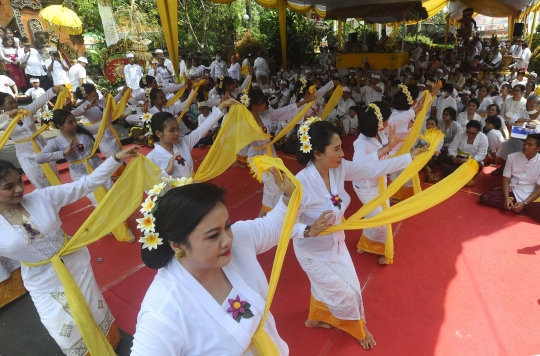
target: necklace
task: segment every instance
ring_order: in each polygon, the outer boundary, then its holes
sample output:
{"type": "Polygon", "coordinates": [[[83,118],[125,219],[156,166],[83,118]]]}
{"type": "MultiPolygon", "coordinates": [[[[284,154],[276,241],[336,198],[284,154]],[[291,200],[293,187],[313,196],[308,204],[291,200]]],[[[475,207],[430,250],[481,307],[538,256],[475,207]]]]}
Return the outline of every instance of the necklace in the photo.
{"type": "Polygon", "coordinates": [[[4,213],[8,213],[9,212],[13,215],[15,215],[15,209],[11,209],[6,211],[1,211],[4,213]]]}

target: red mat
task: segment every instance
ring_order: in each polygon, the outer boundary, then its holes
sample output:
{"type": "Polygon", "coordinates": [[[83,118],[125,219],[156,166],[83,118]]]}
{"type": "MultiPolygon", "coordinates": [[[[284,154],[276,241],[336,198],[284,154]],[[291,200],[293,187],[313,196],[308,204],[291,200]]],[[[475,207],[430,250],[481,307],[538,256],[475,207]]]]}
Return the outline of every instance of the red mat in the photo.
{"type": "MultiPolygon", "coordinates": [[[[540,353],[540,291],[538,284],[540,273],[538,254],[540,250],[540,227],[529,218],[480,206],[477,194],[497,185],[497,178],[481,173],[477,187],[460,192],[442,204],[394,226],[396,256],[395,265],[382,267],[377,264],[377,257],[369,254],[357,255],[355,245],[361,232],[347,232],[347,242],[362,285],[367,324],[378,345],[370,353],[376,355],[530,355],[540,353]]],[[[289,345],[291,355],[351,355],[363,352],[357,342],[349,335],[339,330],[308,329],[304,327],[309,305],[309,281],[296,260],[291,243],[272,308],[280,334],[289,345]]],[[[156,272],[140,265],[140,244],[117,243],[110,235],[90,247],[95,274],[120,328],[131,334],[135,331],[137,313],[144,295],[156,272]],[[103,262],[96,262],[97,257],[103,257],[103,262]]],[[[255,218],[259,210],[262,196],[262,185],[251,178],[248,170],[231,167],[213,182],[228,189],[226,201],[233,221],[255,218]]],[[[274,256],[274,249],[258,257],[262,266],[269,274],[274,256]]],[[[64,224],[77,227],[79,216],[92,211],[90,207],[75,215],[66,213],[64,224]]],[[[346,185],[352,201],[348,216],[361,206],[350,186],[346,185]]],[[[292,159],[282,158],[294,173],[302,168],[292,159]]],[[[207,152],[195,149],[192,153],[197,166],[207,152]]],[[[353,138],[347,138],[344,142],[346,157],[350,158],[353,138]]]]}

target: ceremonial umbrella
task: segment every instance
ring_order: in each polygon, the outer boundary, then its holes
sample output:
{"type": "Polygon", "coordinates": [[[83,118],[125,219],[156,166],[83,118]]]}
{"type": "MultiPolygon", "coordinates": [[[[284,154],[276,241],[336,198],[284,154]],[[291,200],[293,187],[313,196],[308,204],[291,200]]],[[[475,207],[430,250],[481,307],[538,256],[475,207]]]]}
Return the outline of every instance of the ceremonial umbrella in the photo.
{"type": "Polygon", "coordinates": [[[60,34],[62,33],[72,35],[78,35],[82,33],[82,22],[76,13],[64,5],[51,5],[40,11],[40,15],[45,21],[49,28],[54,31],[58,31],[58,49],[60,49],[60,34]]]}

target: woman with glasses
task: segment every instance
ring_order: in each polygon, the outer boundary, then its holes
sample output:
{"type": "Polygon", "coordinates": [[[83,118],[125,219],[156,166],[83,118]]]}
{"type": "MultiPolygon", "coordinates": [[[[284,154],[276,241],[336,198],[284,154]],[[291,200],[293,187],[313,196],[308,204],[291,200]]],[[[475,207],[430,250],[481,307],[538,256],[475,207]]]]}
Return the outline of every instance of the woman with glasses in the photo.
{"type": "MultiPolygon", "coordinates": [[[[523,96],[525,89],[525,85],[519,84],[514,86],[512,92],[513,96],[505,100],[501,106],[501,111],[504,117],[507,123],[512,117],[512,116],[525,106],[527,101],[523,96]]],[[[508,129],[511,130],[510,126],[508,129]]]]}
{"type": "MultiPolygon", "coordinates": [[[[458,133],[452,142],[448,150],[449,157],[452,163],[444,167],[443,171],[445,175],[448,175],[455,171],[461,164],[466,163],[469,157],[470,157],[477,161],[481,167],[487,154],[488,144],[488,139],[481,131],[481,125],[479,121],[475,120],[471,120],[466,125],[465,131],[458,133]]],[[[474,186],[476,183],[476,176],[466,185],[467,186],[474,186]]]]}

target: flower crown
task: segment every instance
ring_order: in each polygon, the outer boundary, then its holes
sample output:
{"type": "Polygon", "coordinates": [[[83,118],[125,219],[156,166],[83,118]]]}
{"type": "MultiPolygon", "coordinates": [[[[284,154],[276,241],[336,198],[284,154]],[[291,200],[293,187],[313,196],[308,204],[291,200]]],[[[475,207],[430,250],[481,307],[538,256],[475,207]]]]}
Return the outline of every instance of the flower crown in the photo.
{"type": "Polygon", "coordinates": [[[150,99],[150,95],[152,88],[148,87],[144,89],[145,91],[145,95],[149,101],[150,99]]]}
{"type": "Polygon", "coordinates": [[[306,78],[300,78],[300,83],[301,81],[302,85],[299,91],[300,94],[302,94],[307,85],[307,82],[306,78]]]}
{"type": "Polygon", "coordinates": [[[146,126],[148,130],[147,136],[152,135],[151,122],[152,116],[153,115],[147,112],[141,115],[140,118],[144,126],[146,126]]]}
{"type": "Polygon", "coordinates": [[[401,89],[401,90],[406,96],[408,104],[411,105],[415,102],[414,101],[406,85],[402,84],[398,84],[398,88],[401,89]]]}
{"type": "Polygon", "coordinates": [[[381,113],[380,109],[376,104],[372,103],[370,103],[365,111],[368,112],[370,108],[373,109],[377,117],[378,121],[378,129],[383,128],[383,117],[381,113]]]}
{"type": "Polygon", "coordinates": [[[218,78],[220,82],[219,84],[219,88],[222,89],[223,87],[224,76],[223,75],[219,75],[218,78]]]}
{"type": "Polygon", "coordinates": [[[309,129],[309,128],[313,123],[317,122],[322,121],[322,119],[318,117],[309,117],[305,122],[305,123],[301,125],[298,132],[299,132],[299,139],[301,144],[300,149],[303,153],[307,153],[311,152],[312,148],[312,146],[310,142],[309,129]]]}
{"type": "Polygon", "coordinates": [[[143,76],[142,78],[142,82],[146,87],[147,83],[146,76],[143,76]]]}
{"type": "Polygon", "coordinates": [[[248,96],[249,91],[247,88],[242,91],[242,95],[240,97],[240,101],[244,106],[249,107],[250,103],[249,94],[248,96]]]}
{"type": "Polygon", "coordinates": [[[87,94],[83,86],[81,86],[83,85],[79,86],[81,94],[82,94],[83,98],[86,98],[87,96],[87,94]]]}
{"type": "Polygon", "coordinates": [[[159,233],[155,232],[155,218],[154,216],[158,209],[158,199],[165,195],[170,189],[193,183],[193,179],[184,177],[180,178],[162,178],[163,182],[155,185],[148,193],[148,196],[141,206],[140,212],[143,213],[143,218],[136,219],[138,229],[143,232],[143,236],[138,240],[143,244],[142,249],[147,248],[150,250],[157,249],[158,245],[162,245],[163,238],[159,238],[159,233]]]}

